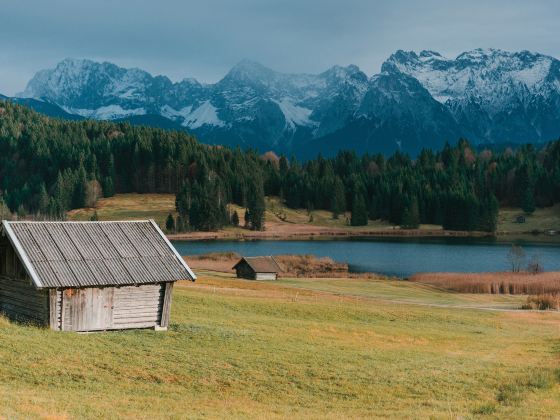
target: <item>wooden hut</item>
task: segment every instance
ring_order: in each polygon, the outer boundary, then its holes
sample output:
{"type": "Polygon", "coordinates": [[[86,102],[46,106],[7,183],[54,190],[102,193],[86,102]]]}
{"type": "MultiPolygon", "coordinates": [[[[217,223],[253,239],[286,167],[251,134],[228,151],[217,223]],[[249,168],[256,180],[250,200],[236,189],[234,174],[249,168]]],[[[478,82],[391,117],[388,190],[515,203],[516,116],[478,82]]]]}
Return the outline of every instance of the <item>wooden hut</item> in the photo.
{"type": "Polygon", "coordinates": [[[86,331],[141,328],[167,329],[169,320],[173,283],[179,280],[195,280],[195,275],[170,243],[154,221],[102,222],[3,222],[0,237],[0,311],[10,318],[46,325],[55,330],[72,331],[86,331]]]}
{"type": "Polygon", "coordinates": [[[275,260],[272,256],[262,256],[260,257],[244,257],[232,268],[236,270],[237,278],[242,278],[256,280],[276,280],[281,269],[275,260]]]}

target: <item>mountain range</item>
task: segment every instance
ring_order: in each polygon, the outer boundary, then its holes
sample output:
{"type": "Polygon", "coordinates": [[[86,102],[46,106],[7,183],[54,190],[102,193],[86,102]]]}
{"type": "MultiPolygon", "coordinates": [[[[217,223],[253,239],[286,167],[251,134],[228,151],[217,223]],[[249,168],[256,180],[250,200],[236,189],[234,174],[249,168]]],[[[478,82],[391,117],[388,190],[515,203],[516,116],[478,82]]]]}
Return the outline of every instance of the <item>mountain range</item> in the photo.
{"type": "Polygon", "coordinates": [[[176,83],[164,76],[154,76],[140,69],[126,69],[107,62],[101,63],[83,59],[65,59],[52,69],[38,71],[15,100],[46,114],[69,119],[127,120],[133,123],[190,131],[205,143],[246,147],[310,157],[320,153],[330,155],[341,149],[353,149],[359,153],[374,152],[390,153],[398,149],[413,154],[425,147],[440,148],[445,141],[454,142],[463,136],[476,144],[542,142],[560,137],[560,61],[552,57],[527,51],[511,52],[495,49],[476,49],[448,59],[434,51],[408,52],[398,50],[383,63],[380,74],[368,76],[355,65],[335,66],[320,74],[284,74],[245,59],[236,65],[217,83],[205,84],[189,78],[176,83]]]}

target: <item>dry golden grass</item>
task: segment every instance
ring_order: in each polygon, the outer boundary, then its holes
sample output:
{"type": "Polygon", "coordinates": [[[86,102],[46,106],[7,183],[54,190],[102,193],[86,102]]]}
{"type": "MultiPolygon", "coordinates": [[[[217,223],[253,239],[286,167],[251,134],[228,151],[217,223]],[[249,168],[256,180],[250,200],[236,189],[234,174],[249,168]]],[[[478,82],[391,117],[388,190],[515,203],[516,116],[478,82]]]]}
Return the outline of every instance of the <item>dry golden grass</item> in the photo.
{"type": "Polygon", "coordinates": [[[517,294],[532,295],[554,293],[560,293],[560,272],[552,272],[533,274],[522,272],[517,273],[505,272],[498,272],[496,273],[425,273],[413,275],[409,280],[415,282],[419,282],[454,291],[465,293],[517,294]]]}
{"type": "Polygon", "coordinates": [[[196,283],[181,282],[175,287],[169,332],[161,333],[146,330],[91,334],[62,333],[9,322],[0,316],[0,418],[129,418],[148,419],[171,418],[480,418],[555,418],[560,411],[560,389],[558,372],[559,338],[558,313],[487,311],[460,306],[474,300],[489,306],[500,305],[506,296],[448,293],[426,285],[404,281],[347,279],[288,279],[277,282],[242,281],[223,273],[201,273],[196,283]],[[453,304],[448,307],[429,306],[445,302],[453,304]],[[402,302],[407,297],[416,303],[402,302]]]}
{"type": "MultiPolygon", "coordinates": [[[[338,263],[327,257],[320,258],[310,255],[280,255],[274,257],[277,262],[282,269],[280,276],[285,277],[343,277],[348,276],[348,265],[345,263],[338,263]]],[[[238,262],[241,257],[239,254],[232,252],[224,253],[210,253],[199,255],[185,257],[185,259],[193,269],[200,269],[230,273],[234,273],[232,267],[238,262]]]]}
{"type": "Polygon", "coordinates": [[[172,194],[141,194],[132,193],[128,194],[120,194],[110,198],[103,198],[98,201],[95,208],[86,208],[73,210],[67,213],[68,220],[89,220],[97,212],[99,220],[137,220],[154,219],[160,226],[164,226],[165,220],[170,213],[175,215],[175,196],[172,194]]]}
{"type": "Polygon", "coordinates": [[[523,309],[544,310],[560,310],[560,294],[540,294],[542,295],[529,296],[526,303],[522,307],[523,309]]]}

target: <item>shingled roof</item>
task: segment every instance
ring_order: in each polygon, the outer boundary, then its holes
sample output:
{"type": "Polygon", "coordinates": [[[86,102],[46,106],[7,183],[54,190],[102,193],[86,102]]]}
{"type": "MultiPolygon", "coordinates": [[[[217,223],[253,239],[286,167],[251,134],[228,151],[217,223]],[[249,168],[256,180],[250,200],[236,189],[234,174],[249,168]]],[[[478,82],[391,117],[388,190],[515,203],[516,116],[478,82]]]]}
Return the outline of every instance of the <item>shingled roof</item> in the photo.
{"type": "Polygon", "coordinates": [[[240,264],[245,261],[251,268],[254,272],[265,273],[277,273],[281,271],[281,269],[275,260],[272,256],[262,256],[258,257],[244,257],[232,268],[234,269],[240,264]]]}
{"type": "Polygon", "coordinates": [[[185,280],[195,280],[196,276],[170,243],[154,221],[98,222],[3,222],[3,232],[9,239],[27,272],[38,288],[85,287],[112,286],[145,284],[185,280]]]}

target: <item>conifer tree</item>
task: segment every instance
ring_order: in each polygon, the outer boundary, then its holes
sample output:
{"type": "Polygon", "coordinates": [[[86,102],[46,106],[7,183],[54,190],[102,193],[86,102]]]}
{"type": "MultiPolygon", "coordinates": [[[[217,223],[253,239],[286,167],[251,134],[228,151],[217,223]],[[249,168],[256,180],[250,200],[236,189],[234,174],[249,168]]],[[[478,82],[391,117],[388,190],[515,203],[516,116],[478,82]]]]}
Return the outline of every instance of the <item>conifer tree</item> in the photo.
{"type": "Polygon", "coordinates": [[[415,229],[419,227],[420,221],[420,217],[419,210],[418,201],[415,196],[406,207],[403,213],[402,219],[401,226],[406,229],[415,229]]]}
{"type": "Polygon", "coordinates": [[[249,221],[251,230],[264,230],[265,205],[264,192],[262,181],[258,180],[255,180],[249,192],[248,206],[249,216],[249,221]]]}
{"type": "Polygon", "coordinates": [[[521,198],[521,207],[524,212],[528,214],[532,214],[535,210],[536,208],[533,188],[532,188],[528,186],[523,192],[521,198]]]}
{"type": "Polygon", "coordinates": [[[42,214],[46,214],[48,211],[48,209],[50,198],[47,192],[46,187],[44,182],[42,182],[40,188],[39,192],[38,205],[38,211],[42,214]]]}
{"type": "Polygon", "coordinates": [[[362,226],[367,225],[368,221],[368,214],[364,198],[361,194],[356,194],[352,202],[351,223],[352,226],[362,226]]]}
{"type": "Polygon", "coordinates": [[[166,231],[170,233],[175,231],[175,220],[172,214],[170,214],[167,216],[166,223],[166,231]]]}
{"type": "Polygon", "coordinates": [[[344,189],[344,186],[340,178],[336,177],[334,181],[333,186],[331,198],[331,210],[333,219],[338,219],[339,215],[343,213],[346,209],[346,201],[344,189]]]}

